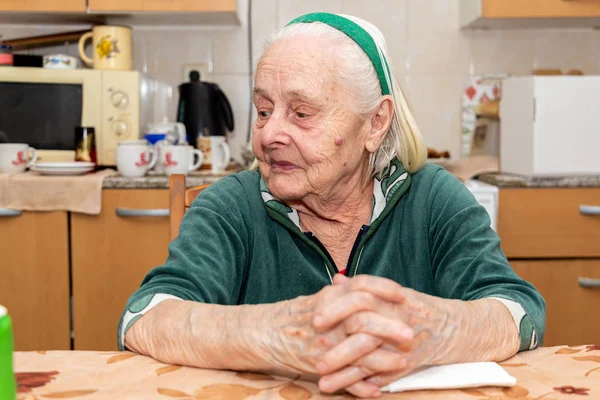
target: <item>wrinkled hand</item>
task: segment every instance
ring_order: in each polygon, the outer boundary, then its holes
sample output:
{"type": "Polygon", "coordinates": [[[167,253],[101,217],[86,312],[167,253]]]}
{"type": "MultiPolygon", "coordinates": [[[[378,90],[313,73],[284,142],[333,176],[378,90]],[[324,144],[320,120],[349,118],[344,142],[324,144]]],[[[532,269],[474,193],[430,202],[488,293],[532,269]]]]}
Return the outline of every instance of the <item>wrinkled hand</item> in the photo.
{"type": "Polygon", "coordinates": [[[340,288],[342,293],[333,300],[320,303],[315,312],[314,324],[317,331],[322,334],[335,331],[339,325],[359,326],[361,331],[367,333],[370,345],[379,342],[379,347],[374,350],[367,346],[362,346],[355,328],[350,330],[350,335],[340,341],[321,356],[317,365],[318,371],[322,377],[319,383],[321,391],[330,392],[345,389],[352,394],[362,397],[376,397],[380,395],[379,388],[425,365],[435,364],[451,337],[458,327],[458,321],[451,320],[447,301],[420,293],[403,287],[392,281],[384,278],[364,276],[349,278],[337,274],[334,278],[334,288],[340,288]],[[379,333],[386,332],[389,337],[396,326],[400,326],[405,330],[410,327],[413,339],[393,342],[379,333]],[[377,293],[382,285],[386,287],[386,293],[394,293],[393,297],[382,297],[377,293]]]}
{"type": "Polygon", "coordinates": [[[274,358],[276,366],[308,373],[328,374],[349,365],[358,371],[368,371],[366,375],[362,373],[346,373],[340,377],[334,375],[324,378],[331,383],[325,385],[325,391],[334,391],[354,384],[367,395],[379,395],[379,387],[374,383],[361,382],[364,378],[379,372],[397,371],[406,366],[406,356],[396,349],[409,346],[413,335],[412,329],[392,312],[383,313],[376,310],[385,304],[397,307],[405,301],[402,287],[391,280],[372,276],[363,275],[352,279],[346,279],[343,283],[327,286],[314,295],[297,298],[284,303],[274,315],[280,328],[272,340],[265,344],[274,358]],[[390,347],[381,347],[385,343],[389,343],[390,347]]]}

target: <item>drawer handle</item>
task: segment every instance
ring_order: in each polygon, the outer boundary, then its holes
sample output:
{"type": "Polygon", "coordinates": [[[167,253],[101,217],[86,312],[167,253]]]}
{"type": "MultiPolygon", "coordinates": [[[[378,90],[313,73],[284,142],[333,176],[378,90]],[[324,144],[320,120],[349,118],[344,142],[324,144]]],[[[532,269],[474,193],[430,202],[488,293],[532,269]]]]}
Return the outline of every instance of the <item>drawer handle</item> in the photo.
{"type": "Polygon", "coordinates": [[[597,279],[580,277],[578,279],[579,286],[583,288],[600,288],[600,279],[597,279]]]}
{"type": "Polygon", "coordinates": [[[0,217],[10,217],[19,216],[21,215],[21,211],[19,210],[10,209],[6,208],[0,208],[0,217]]]}
{"type": "Polygon", "coordinates": [[[122,217],[169,217],[169,209],[138,209],[120,208],[116,208],[116,215],[122,217]]]}
{"type": "Polygon", "coordinates": [[[580,214],[585,215],[593,215],[600,216],[600,206],[580,205],[579,208],[580,214]]]}

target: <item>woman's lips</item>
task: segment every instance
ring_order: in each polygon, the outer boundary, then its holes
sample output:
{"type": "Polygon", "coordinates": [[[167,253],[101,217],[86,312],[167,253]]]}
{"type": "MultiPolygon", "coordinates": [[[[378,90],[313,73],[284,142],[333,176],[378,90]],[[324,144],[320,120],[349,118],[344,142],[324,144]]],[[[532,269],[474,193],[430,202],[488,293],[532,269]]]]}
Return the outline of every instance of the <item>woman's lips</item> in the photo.
{"type": "Polygon", "coordinates": [[[289,171],[298,168],[298,166],[289,162],[283,161],[273,161],[270,166],[274,169],[284,171],[289,171]]]}

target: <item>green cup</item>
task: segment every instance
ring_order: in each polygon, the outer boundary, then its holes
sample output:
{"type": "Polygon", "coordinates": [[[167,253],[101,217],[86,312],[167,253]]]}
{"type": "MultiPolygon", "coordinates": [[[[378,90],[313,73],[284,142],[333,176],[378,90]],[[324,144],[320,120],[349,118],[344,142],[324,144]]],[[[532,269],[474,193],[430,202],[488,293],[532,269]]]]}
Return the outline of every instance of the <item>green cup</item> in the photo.
{"type": "Polygon", "coordinates": [[[13,339],[11,319],[10,318],[5,307],[0,306],[0,399],[5,400],[14,400],[16,397],[16,387],[15,376],[13,370],[13,339]]]}

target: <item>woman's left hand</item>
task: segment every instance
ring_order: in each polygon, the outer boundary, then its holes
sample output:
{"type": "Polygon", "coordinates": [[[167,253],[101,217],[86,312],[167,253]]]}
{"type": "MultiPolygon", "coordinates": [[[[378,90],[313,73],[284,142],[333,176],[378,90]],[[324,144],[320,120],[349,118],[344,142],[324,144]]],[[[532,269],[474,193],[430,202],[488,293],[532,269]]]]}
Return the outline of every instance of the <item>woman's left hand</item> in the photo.
{"type": "Polygon", "coordinates": [[[361,397],[367,397],[379,392],[379,388],[423,366],[435,364],[448,348],[448,342],[459,327],[460,321],[456,319],[447,300],[441,299],[398,286],[404,294],[404,299],[396,303],[387,302],[380,299],[376,302],[372,302],[372,295],[367,289],[355,283],[362,278],[348,278],[339,274],[334,277],[334,285],[348,285],[345,294],[331,303],[323,305],[314,313],[320,317],[315,319],[314,324],[317,331],[326,332],[341,323],[354,323],[366,326],[379,323],[383,320],[399,320],[410,326],[414,332],[414,338],[408,345],[400,346],[385,343],[379,348],[396,351],[404,356],[404,362],[396,366],[384,365],[373,370],[372,365],[377,365],[377,351],[363,355],[363,349],[355,345],[352,335],[327,351],[318,365],[318,371],[322,377],[319,382],[320,389],[325,392],[333,392],[345,388],[349,393],[361,397]],[[364,366],[370,365],[371,369],[364,366]]]}

